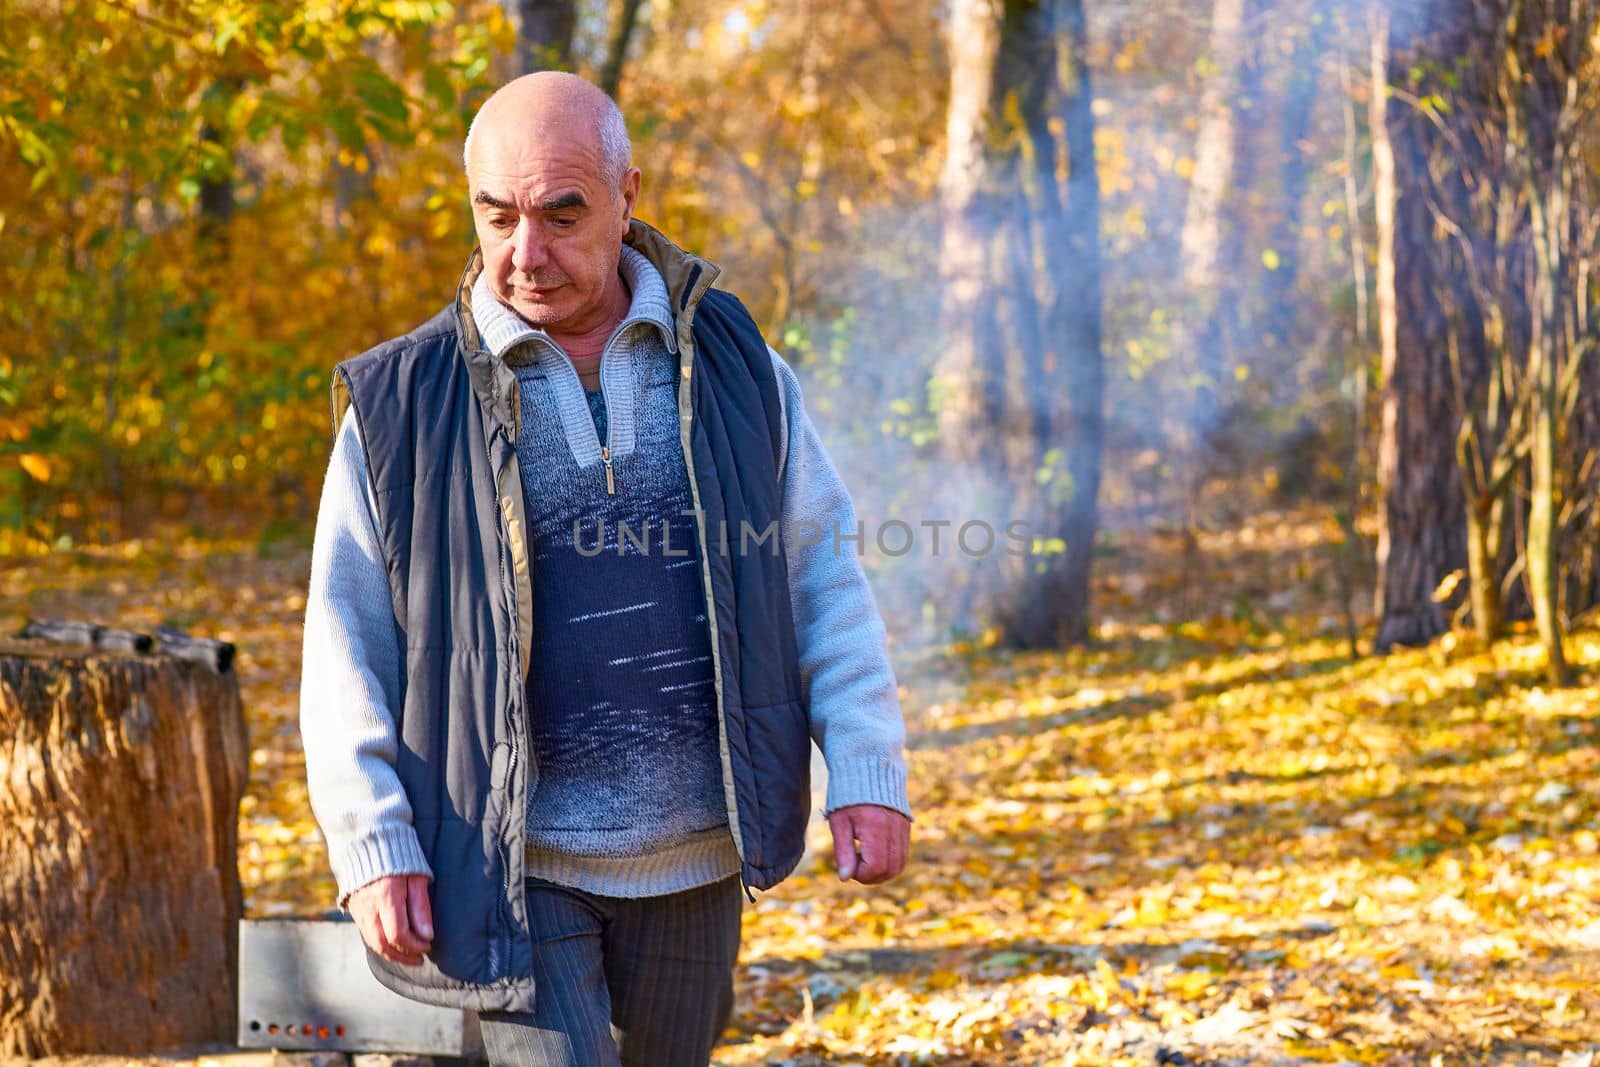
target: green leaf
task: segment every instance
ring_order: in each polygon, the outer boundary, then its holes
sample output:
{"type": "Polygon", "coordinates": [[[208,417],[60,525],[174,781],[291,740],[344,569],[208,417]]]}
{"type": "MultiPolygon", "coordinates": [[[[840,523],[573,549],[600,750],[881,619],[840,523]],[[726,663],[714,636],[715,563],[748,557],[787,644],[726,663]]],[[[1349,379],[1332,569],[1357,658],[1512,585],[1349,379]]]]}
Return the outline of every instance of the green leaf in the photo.
{"type": "Polygon", "coordinates": [[[453,106],[457,95],[454,87],[445,69],[439,66],[431,65],[424,70],[424,86],[429,97],[442,108],[453,106]]]}
{"type": "Polygon", "coordinates": [[[354,108],[347,104],[340,104],[330,109],[326,115],[327,122],[341,145],[354,151],[360,150],[365,144],[359,115],[354,108]]]}
{"type": "Polygon", "coordinates": [[[352,84],[358,98],[366,108],[378,116],[402,124],[409,121],[410,111],[403,90],[383,73],[375,68],[358,69],[351,74],[352,84]]]}
{"type": "Polygon", "coordinates": [[[280,132],[285,146],[291,151],[297,151],[305,145],[308,139],[308,132],[304,123],[297,117],[286,115],[282,119],[280,125],[280,132]]]}

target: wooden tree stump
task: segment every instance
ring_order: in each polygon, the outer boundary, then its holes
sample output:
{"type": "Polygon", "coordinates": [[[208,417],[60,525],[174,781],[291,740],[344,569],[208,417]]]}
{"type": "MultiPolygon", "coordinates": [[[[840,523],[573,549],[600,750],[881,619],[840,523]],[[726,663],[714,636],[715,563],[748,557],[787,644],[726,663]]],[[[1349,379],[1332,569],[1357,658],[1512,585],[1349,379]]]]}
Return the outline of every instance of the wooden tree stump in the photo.
{"type": "Polygon", "coordinates": [[[237,932],[243,902],[236,861],[238,807],[248,771],[247,741],[236,676],[167,655],[120,654],[41,641],[0,639],[0,1057],[139,1052],[235,1039],[237,932]]]}

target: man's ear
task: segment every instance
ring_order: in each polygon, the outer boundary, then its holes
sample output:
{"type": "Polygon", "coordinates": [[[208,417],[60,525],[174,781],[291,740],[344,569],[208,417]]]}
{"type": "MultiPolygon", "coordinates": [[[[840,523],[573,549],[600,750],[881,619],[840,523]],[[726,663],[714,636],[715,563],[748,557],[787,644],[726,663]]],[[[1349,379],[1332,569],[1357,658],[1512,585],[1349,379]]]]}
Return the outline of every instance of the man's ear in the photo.
{"type": "Polygon", "coordinates": [[[624,206],[624,212],[622,220],[624,226],[632,219],[642,181],[641,170],[637,167],[629,167],[623,176],[619,184],[619,192],[622,198],[624,206]]]}

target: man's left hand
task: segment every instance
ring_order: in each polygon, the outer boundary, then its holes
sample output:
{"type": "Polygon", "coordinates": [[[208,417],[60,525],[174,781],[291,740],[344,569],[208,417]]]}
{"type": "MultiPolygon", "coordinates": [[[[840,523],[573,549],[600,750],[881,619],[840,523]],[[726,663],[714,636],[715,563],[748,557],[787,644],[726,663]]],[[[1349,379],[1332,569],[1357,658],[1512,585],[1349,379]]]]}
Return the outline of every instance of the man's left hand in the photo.
{"type": "Polygon", "coordinates": [[[873,804],[861,804],[839,808],[827,816],[834,843],[834,852],[840,879],[845,882],[853,879],[863,884],[879,884],[891,880],[901,872],[907,861],[909,850],[910,820],[899,811],[873,804]]]}

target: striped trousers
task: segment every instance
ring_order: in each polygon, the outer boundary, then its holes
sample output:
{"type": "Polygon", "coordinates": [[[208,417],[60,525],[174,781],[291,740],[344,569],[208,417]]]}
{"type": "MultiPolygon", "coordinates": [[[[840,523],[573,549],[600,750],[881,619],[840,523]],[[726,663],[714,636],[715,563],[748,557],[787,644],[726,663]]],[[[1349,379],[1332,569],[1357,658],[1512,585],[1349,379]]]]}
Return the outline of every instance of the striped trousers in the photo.
{"type": "Polygon", "coordinates": [[[512,1067],[704,1067],[733,1010],[732,976],[738,953],[743,895],[737,876],[710,884],[674,894],[634,899],[605,897],[535,878],[527,880],[528,907],[534,942],[535,1005],[532,1013],[481,1013],[479,1020],[490,1065],[512,1067]]]}

